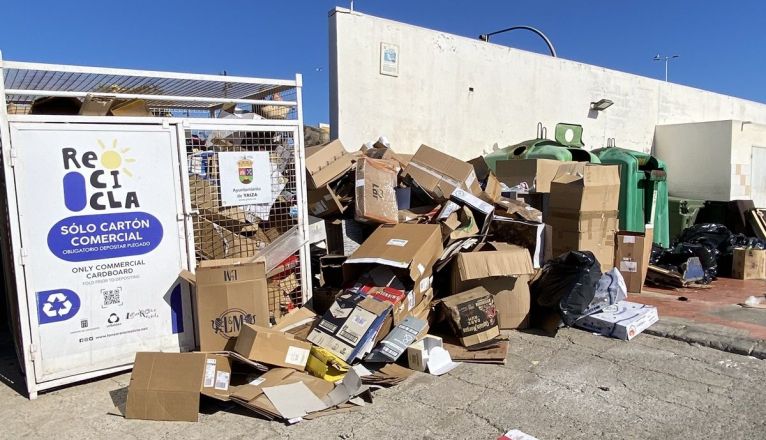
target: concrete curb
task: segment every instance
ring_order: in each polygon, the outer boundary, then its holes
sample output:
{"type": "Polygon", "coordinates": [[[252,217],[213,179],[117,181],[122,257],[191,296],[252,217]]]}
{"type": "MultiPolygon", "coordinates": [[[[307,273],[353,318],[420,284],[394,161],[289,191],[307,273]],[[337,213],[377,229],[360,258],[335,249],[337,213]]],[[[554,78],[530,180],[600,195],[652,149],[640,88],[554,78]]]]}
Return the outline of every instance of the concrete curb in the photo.
{"type": "Polygon", "coordinates": [[[668,338],[699,345],[727,352],[754,357],[760,359],[766,359],[766,340],[757,339],[745,335],[743,331],[715,324],[703,324],[693,321],[675,318],[664,318],[643,332],[651,335],[668,338]]]}

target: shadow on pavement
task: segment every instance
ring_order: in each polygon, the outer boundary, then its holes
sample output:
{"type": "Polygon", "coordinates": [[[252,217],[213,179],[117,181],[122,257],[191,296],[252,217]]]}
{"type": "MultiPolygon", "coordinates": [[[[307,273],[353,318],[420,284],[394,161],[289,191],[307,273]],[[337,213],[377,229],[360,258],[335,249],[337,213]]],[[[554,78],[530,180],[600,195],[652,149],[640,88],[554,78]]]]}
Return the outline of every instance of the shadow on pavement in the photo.
{"type": "Polygon", "coordinates": [[[17,358],[12,337],[8,331],[4,329],[0,331],[0,381],[22,396],[27,398],[25,379],[21,372],[17,358]]]}

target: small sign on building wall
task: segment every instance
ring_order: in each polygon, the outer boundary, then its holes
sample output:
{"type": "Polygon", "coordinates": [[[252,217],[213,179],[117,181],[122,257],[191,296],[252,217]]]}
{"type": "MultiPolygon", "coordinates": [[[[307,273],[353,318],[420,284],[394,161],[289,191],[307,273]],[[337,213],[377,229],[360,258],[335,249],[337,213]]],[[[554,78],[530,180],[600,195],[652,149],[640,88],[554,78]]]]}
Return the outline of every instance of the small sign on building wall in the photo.
{"type": "Polygon", "coordinates": [[[398,45],[381,42],[380,51],[380,74],[397,77],[399,73],[399,49],[398,45]]]}

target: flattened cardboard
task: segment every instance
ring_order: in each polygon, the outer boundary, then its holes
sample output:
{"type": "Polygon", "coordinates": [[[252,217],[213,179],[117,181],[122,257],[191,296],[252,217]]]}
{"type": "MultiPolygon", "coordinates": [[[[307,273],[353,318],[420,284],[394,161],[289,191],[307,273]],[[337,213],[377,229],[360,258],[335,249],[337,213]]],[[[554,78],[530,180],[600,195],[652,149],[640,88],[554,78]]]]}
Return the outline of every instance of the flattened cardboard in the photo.
{"type": "Polygon", "coordinates": [[[462,292],[480,286],[493,294],[497,315],[498,324],[500,329],[520,329],[527,328],[529,324],[530,300],[530,293],[528,283],[530,277],[534,270],[528,250],[518,246],[498,244],[497,250],[459,253],[453,265],[452,278],[452,292],[462,292]]]}
{"type": "Polygon", "coordinates": [[[395,190],[397,183],[398,170],[395,162],[383,159],[374,159],[363,157],[356,164],[355,199],[355,220],[363,222],[385,224],[398,224],[398,208],[395,190]]]}
{"type": "Polygon", "coordinates": [[[212,351],[233,350],[236,338],[244,324],[254,324],[265,326],[270,325],[270,317],[265,262],[262,258],[252,261],[236,260],[209,260],[200,262],[196,271],[195,313],[201,351],[212,351]]]}
{"type": "Polygon", "coordinates": [[[364,360],[368,362],[396,362],[409,346],[418,339],[418,337],[428,331],[428,325],[427,321],[418,319],[413,317],[407,317],[397,325],[392,330],[364,360]]]}
{"type": "Polygon", "coordinates": [[[625,301],[621,301],[616,304],[607,307],[602,311],[598,313],[586,316],[578,320],[575,324],[578,327],[622,340],[630,340],[658,321],[657,307],[625,301]]]}
{"type": "Polygon", "coordinates": [[[309,413],[324,410],[326,406],[302,381],[289,384],[279,385],[272,387],[264,387],[263,392],[270,401],[280,415],[287,420],[291,420],[301,418],[309,413]]]}
{"type": "Polygon", "coordinates": [[[472,165],[425,145],[421,145],[404,170],[404,175],[412,179],[433,199],[439,201],[447,200],[456,189],[463,189],[478,195],[481,190],[474,169],[472,165]]]}
{"type": "Polygon", "coordinates": [[[361,294],[345,292],[337,297],[333,304],[307,338],[311,342],[328,350],[346,362],[350,362],[359,355],[363,355],[364,345],[371,344],[388,315],[391,308],[390,304],[361,294]]]}
{"type": "Polygon", "coordinates": [[[492,342],[500,333],[497,321],[497,314],[493,295],[484,288],[480,286],[464,292],[458,293],[443,299],[441,304],[451,325],[462,345],[468,348],[476,348],[492,342]]]}
{"type": "Polygon", "coordinates": [[[340,177],[350,169],[356,157],[346,151],[340,140],[334,140],[323,145],[305,148],[305,160],[307,175],[306,173],[307,184],[309,189],[315,189],[323,187],[340,177]]]}
{"type": "Polygon", "coordinates": [[[311,344],[296,339],[290,334],[267,328],[249,324],[244,324],[236,341],[234,351],[249,359],[266,364],[303,371],[308,360],[311,344]]]}
{"type": "Polygon", "coordinates": [[[200,393],[221,400],[228,400],[230,391],[229,386],[231,367],[229,359],[224,355],[208,353],[176,353],[138,352],[136,356],[130,381],[125,413],[125,418],[170,421],[198,421],[200,393]]]}
{"type": "Polygon", "coordinates": [[[746,249],[736,248],[733,252],[732,275],[733,278],[745,280],[752,279],[766,279],[766,250],[746,249]]]}
{"type": "Polygon", "coordinates": [[[513,160],[502,160],[496,162],[496,169],[497,179],[501,182],[512,188],[524,182],[528,184],[530,190],[539,193],[547,193],[551,192],[551,183],[556,176],[560,165],[575,163],[576,162],[565,162],[548,159],[515,159],[513,160]]]}
{"type": "Polygon", "coordinates": [[[266,247],[271,240],[268,236],[255,225],[249,225],[257,231],[253,237],[248,237],[234,232],[204,218],[200,218],[199,226],[194,230],[196,250],[207,258],[215,260],[245,258],[253,256],[266,247]]]}
{"type": "Polygon", "coordinates": [[[282,417],[280,413],[262,390],[265,388],[302,382],[313,393],[320,399],[325,399],[335,386],[330,382],[315,377],[292,369],[282,368],[274,368],[261,375],[258,385],[253,384],[240,386],[231,395],[231,400],[271,420],[282,417]]]}

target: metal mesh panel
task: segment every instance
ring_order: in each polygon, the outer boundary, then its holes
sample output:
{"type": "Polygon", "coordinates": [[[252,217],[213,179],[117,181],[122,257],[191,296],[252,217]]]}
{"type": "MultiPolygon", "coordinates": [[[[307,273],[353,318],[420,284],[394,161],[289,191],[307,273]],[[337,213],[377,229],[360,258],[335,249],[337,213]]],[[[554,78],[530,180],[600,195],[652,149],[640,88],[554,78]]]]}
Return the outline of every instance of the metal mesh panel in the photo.
{"type": "Polygon", "coordinates": [[[31,94],[26,91],[46,91],[55,97],[55,92],[74,93],[81,99],[88,93],[112,95],[118,94],[141,95],[154,116],[214,117],[229,105],[230,100],[290,101],[291,105],[278,105],[260,104],[250,106],[246,111],[255,113],[266,119],[298,119],[296,103],[297,91],[294,84],[287,81],[208,75],[186,75],[113,69],[84,68],[73,66],[33,65],[23,63],[6,62],[6,67],[2,69],[9,114],[27,114],[33,101],[47,94],[31,94]]]}
{"type": "MultiPolygon", "coordinates": [[[[293,131],[266,131],[262,130],[230,131],[223,128],[218,130],[186,130],[186,148],[189,171],[190,200],[195,213],[192,217],[197,261],[205,259],[240,258],[253,256],[274,240],[298,224],[298,210],[296,170],[294,155],[295,141],[293,131]],[[250,165],[254,173],[269,173],[273,203],[258,205],[225,206],[221,193],[221,176],[219,170],[219,152],[254,152],[258,151],[268,152],[270,169],[259,169],[257,164],[250,165]]],[[[269,302],[275,319],[294,307],[302,305],[301,270],[298,252],[269,272],[269,302]]]]}

